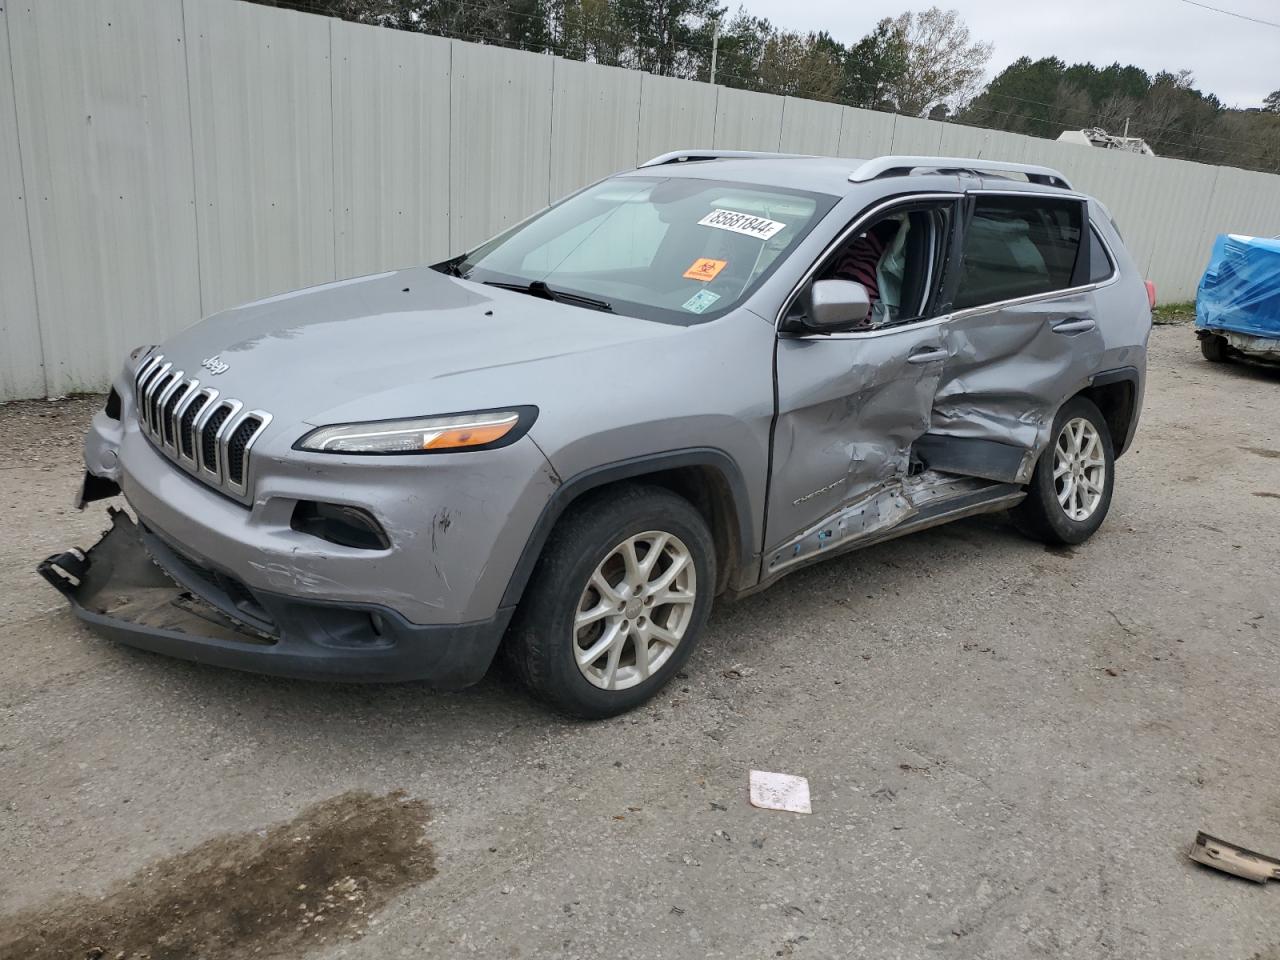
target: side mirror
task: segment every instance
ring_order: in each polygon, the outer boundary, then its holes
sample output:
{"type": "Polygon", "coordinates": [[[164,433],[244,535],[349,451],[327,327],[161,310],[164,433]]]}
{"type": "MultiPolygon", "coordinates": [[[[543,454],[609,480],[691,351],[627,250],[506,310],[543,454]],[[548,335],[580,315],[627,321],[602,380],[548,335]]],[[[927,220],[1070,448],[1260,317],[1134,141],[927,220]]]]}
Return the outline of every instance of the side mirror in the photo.
{"type": "Polygon", "coordinates": [[[827,279],[812,282],[804,297],[804,327],[815,332],[833,332],[848,329],[865,320],[871,312],[870,296],[862,284],[847,280],[827,279]]]}

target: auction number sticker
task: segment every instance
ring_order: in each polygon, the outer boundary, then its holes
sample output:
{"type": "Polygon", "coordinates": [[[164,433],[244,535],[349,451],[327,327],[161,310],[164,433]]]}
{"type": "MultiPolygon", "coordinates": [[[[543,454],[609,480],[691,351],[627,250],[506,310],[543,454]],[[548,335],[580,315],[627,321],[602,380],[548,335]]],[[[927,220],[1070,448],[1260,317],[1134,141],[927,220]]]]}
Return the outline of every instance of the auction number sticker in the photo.
{"type": "Polygon", "coordinates": [[[741,234],[767,241],[787,226],[785,223],[734,211],[722,209],[716,209],[700,220],[698,224],[741,234]]]}

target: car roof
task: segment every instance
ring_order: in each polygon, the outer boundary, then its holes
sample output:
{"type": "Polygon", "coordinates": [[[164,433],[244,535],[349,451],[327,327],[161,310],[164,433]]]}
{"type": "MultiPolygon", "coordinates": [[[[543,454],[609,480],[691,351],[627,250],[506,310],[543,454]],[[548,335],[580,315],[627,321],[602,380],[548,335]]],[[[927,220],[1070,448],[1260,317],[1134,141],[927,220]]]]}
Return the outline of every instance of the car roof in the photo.
{"type": "Polygon", "coordinates": [[[719,180],[768,187],[777,187],[843,196],[857,185],[849,181],[850,173],[863,161],[828,157],[761,157],[757,158],[725,157],[646,165],[625,174],[635,176],[656,176],[719,180]]]}
{"type": "Polygon", "coordinates": [[[868,160],[849,158],[707,150],[686,150],[661,155],[623,176],[657,176],[720,180],[761,186],[808,191],[843,197],[862,189],[866,184],[891,178],[899,182],[910,177],[921,190],[936,189],[938,177],[953,178],[961,172],[980,178],[986,187],[1038,191],[1047,189],[1059,194],[1080,196],[1061,173],[1050,168],[1011,162],[965,158],[886,155],[868,160]]]}

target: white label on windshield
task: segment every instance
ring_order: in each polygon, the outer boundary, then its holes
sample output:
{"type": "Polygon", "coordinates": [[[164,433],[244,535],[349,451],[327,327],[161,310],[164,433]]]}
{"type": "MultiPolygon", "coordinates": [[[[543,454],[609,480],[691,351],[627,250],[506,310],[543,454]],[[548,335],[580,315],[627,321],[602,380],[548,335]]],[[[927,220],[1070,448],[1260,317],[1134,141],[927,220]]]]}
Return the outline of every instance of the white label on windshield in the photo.
{"type": "Polygon", "coordinates": [[[681,306],[685,309],[696,314],[702,314],[721,298],[719,294],[704,289],[696,293],[681,306]]]}
{"type": "Polygon", "coordinates": [[[787,226],[787,224],[743,213],[722,209],[716,209],[698,222],[697,224],[730,231],[764,240],[768,240],[787,226]]]}

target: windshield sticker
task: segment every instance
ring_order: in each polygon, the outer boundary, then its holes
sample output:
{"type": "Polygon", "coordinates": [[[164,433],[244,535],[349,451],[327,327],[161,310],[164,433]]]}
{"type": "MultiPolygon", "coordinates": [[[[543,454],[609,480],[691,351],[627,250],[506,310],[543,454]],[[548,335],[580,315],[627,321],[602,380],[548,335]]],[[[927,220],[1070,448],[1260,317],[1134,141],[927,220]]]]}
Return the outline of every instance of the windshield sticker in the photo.
{"type": "Polygon", "coordinates": [[[714,303],[720,299],[720,295],[708,290],[704,289],[695,294],[681,306],[685,309],[694,313],[701,314],[711,307],[714,303]]]}
{"type": "Polygon", "coordinates": [[[717,209],[700,220],[697,224],[730,231],[764,240],[768,240],[787,226],[787,224],[743,213],[722,209],[717,209]]]}
{"type": "Polygon", "coordinates": [[[714,279],[727,265],[727,261],[707,258],[699,258],[686,270],[682,276],[687,279],[708,282],[714,279]]]}

